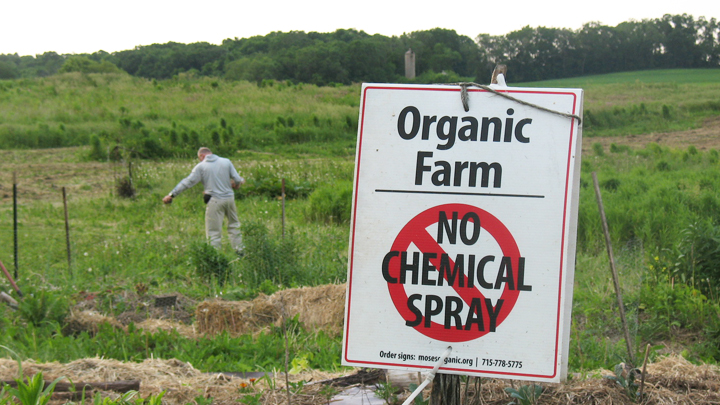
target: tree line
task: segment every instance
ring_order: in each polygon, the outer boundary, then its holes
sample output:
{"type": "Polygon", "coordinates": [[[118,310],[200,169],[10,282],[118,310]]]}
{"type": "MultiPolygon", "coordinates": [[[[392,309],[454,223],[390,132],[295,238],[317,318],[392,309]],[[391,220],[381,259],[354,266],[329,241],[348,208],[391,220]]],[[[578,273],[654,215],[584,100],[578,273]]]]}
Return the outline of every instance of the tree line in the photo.
{"type": "Polygon", "coordinates": [[[111,53],[100,51],[91,54],[65,55],[49,52],[37,56],[0,55],[0,79],[47,76],[60,72],[101,72],[124,71],[133,76],[163,80],[183,73],[250,81],[278,80],[326,85],[359,82],[442,82],[465,81],[488,82],[494,66],[500,63],[508,65],[508,80],[514,83],[624,71],[671,68],[720,68],[720,26],[715,18],[695,18],[689,14],[667,15],[657,19],[631,20],[613,27],[594,22],[586,23],[578,30],[528,26],[501,36],[481,34],[474,39],[458,34],[453,30],[438,28],[390,37],[349,29],[340,29],[331,33],[291,31],[239,39],[226,39],[220,46],[202,42],[186,44],[172,42],[148,45],[111,53]],[[415,54],[417,79],[405,79],[405,54],[409,49],[415,54]]]}

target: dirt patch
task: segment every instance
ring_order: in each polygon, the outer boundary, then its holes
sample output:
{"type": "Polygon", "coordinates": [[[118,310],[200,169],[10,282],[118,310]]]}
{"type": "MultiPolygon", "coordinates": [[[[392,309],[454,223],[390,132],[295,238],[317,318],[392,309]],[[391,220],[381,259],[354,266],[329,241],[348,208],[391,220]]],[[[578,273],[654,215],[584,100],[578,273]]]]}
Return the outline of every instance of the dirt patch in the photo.
{"type": "Polygon", "coordinates": [[[695,146],[698,150],[706,151],[712,149],[716,149],[720,150],[720,116],[707,118],[700,128],[685,131],[613,137],[599,137],[585,138],[583,141],[583,153],[591,152],[593,144],[598,143],[602,145],[605,151],[608,151],[611,144],[615,144],[619,146],[628,146],[634,149],[640,149],[645,148],[648,143],[657,143],[658,145],[676,149],[685,149],[691,145],[695,146]]]}
{"type": "Polygon", "coordinates": [[[13,193],[13,173],[17,187],[18,201],[38,200],[49,201],[56,205],[63,205],[62,190],[65,187],[68,200],[81,200],[85,198],[107,195],[114,191],[116,179],[127,175],[127,168],[124,163],[114,163],[91,161],[85,161],[88,147],[73,147],[67,148],[29,150],[0,150],[0,201],[11,201],[13,193]]]}
{"type": "Polygon", "coordinates": [[[65,322],[64,333],[71,334],[86,331],[92,334],[97,332],[102,323],[107,323],[114,327],[123,329],[132,322],[142,329],[153,331],[160,329],[165,330],[175,329],[188,337],[194,337],[195,333],[192,325],[194,318],[194,313],[197,302],[180,294],[150,295],[126,291],[116,292],[79,292],[75,298],[77,302],[65,322]],[[121,312],[115,317],[104,314],[107,308],[121,308],[121,312]]]}

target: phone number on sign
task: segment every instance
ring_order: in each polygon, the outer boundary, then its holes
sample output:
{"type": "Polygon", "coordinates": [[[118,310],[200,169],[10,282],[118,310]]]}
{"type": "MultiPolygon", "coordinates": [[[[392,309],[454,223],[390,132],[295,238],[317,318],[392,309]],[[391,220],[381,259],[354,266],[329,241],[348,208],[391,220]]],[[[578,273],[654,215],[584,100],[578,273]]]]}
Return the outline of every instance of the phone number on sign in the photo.
{"type": "Polygon", "coordinates": [[[498,367],[509,368],[522,368],[522,361],[510,360],[494,359],[482,358],[482,366],[498,367]]]}

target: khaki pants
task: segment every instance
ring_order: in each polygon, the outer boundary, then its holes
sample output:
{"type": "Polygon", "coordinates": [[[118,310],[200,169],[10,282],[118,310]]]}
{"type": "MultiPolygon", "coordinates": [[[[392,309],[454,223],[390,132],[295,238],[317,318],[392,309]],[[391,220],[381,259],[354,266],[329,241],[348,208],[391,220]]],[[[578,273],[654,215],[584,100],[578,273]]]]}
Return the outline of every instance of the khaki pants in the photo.
{"type": "Polygon", "coordinates": [[[206,232],[206,236],[212,246],[218,249],[221,249],[222,230],[223,218],[227,217],[228,221],[227,230],[231,245],[234,250],[241,252],[243,248],[240,227],[240,223],[238,218],[234,199],[225,199],[211,198],[206,207],[205,220],[206,232]]]}

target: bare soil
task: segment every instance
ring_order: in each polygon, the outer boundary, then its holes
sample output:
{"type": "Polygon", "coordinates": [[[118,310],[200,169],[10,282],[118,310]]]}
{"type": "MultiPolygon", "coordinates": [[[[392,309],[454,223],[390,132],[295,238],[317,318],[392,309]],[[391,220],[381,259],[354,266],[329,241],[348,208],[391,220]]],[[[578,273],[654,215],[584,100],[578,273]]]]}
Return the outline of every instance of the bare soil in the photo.
{"type": "Polygon", "coordinates": [[[613,143],[619,146],[628,146],[634,149],[640,149],[653,142],[666,147],[676,149],[685,149],[691,145],[695,146],[698,150],[720,149],[720,116],[715,116],[705,120],[700,128],[683,131],[626,136],[610,137],[601,137],[585,138],[583,141],[583,152],[587,153],[591,150],[593,143],[600,143],[606,151],[613,143]]]}

